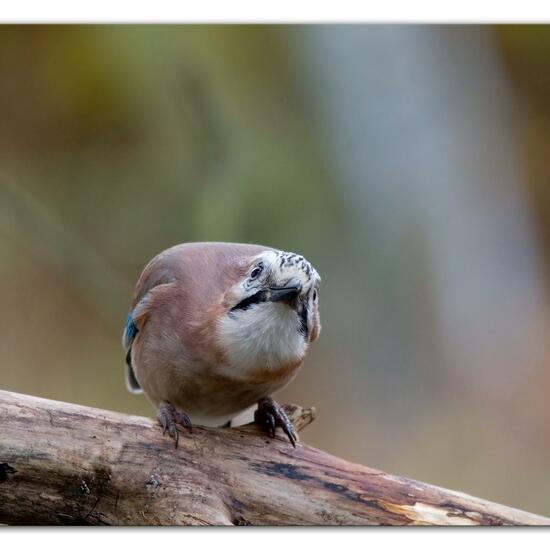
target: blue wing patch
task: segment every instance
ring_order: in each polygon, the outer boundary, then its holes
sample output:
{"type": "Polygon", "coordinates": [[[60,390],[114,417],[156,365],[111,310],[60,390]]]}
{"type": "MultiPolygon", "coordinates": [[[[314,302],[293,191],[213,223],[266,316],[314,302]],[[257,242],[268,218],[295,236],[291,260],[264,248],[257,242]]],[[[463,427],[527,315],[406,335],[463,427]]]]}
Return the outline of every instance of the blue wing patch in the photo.
{"type": "Polygon", "coordinates": [[[131,358],[132,344],[139,330],[136,325],[133,318],[133,311],[130,311],[127,317],[123,335],[123,345],[126,351],[126,374],[125,372],[126,379],[126,383],[128,390],[134,393],[142,393],[140,385],[136,378],[132,365],[131,358]]]}
{"type": "Polygon", "coordinates": [[[134,321],[132,313],[134,312],[130,311],[127,317],[124,331],[123,340],[123,344],[125,349],[129,350],[133,341],[135,337],[138,332],[138,329],[134,321]]]}

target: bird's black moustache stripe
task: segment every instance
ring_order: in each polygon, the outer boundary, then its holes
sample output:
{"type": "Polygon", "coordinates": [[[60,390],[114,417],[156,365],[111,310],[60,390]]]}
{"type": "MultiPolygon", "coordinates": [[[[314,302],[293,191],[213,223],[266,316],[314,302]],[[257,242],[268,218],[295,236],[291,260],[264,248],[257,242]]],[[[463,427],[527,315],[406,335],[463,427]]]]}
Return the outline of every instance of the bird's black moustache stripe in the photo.
{"type": "Polygon", "coordinates": [[[300,331],[303,335],[307,342],[308,336],[308,311],[306,305],[302,302],[299,309],[300,325],[300,331]]]}
{"type": "Polygon", "coordinates": [[[251,306],[255,304],[262,303],[266,301],[268,292],[265,290],[261,290],[251,296],[244,299],[231,309],[231,311],[239,311],[239,310],[243,311],[247,309],[251,306]]]}

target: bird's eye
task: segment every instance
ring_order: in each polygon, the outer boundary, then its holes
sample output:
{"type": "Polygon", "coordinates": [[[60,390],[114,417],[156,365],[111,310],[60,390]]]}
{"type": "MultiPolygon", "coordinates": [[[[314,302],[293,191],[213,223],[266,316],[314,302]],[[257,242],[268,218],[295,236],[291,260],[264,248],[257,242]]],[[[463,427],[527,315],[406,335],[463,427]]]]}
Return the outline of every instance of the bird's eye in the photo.
{"type": "Polygon", "coordinates": [[[255,279],[261,274],[263,270],[263,266],[261,265],[260,265],[255,268],[252,271],[250,275],[250,279],[253,280],[255,279]]]}
{"type": "Polygon", "coordinates": [[[317,292],[315,289],[313,292],[313,301],[317,300],[317,292]]]}

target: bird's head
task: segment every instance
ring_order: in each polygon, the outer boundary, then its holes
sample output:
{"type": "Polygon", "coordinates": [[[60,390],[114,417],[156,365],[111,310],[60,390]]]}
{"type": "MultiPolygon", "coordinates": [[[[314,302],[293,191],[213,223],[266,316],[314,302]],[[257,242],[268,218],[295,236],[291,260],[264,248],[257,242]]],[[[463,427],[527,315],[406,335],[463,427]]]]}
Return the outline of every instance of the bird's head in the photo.
{"type": "Polygon", "coordinates": [[[262,333],[265,327],[260,326],[267,322],[271,323],[274,318],[286,319],[288,324],[293,325],[306,343],[314,341],[318,336],[321,328],[318,309],[320,277],[311,264],[303,257],[297,254],[273,250],[268,250],[244,261],[242,265],[242,277],[229,291],[226,296],[227,316],[238,323],[257,324],[257,330],[262,333]]]}

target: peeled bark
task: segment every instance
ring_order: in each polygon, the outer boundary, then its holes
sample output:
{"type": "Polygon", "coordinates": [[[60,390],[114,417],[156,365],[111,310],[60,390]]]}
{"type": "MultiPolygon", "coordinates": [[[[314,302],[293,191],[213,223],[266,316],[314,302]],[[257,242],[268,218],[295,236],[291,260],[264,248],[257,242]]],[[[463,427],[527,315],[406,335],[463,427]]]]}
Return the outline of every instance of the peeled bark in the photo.
{"type": "MultiPolygon", "coordinates": [[[[194,426],[192,434],[182,432],[178,449],[153,420],[13,393],[0,391],[0,523],[19,525],[197,525],[502,525],[550,525],[549,519],[459,493],[403,478],[348,462],[301,443],[294,449],[284,437],[269,438],[251,425],[238,428],[213,429],[194,426]]],[[[311,422],[315,411],[290,405],[287,410],[299,429],[311,422]]]]}

